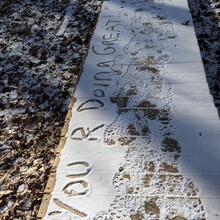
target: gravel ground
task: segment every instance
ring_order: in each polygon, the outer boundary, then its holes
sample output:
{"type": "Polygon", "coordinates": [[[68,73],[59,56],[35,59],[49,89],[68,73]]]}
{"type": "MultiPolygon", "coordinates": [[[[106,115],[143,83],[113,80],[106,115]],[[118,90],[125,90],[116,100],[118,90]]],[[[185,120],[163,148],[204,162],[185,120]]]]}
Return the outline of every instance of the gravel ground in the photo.
{"type": "Polygon", "coordinates": [[[191,11],[193,18],[195,29],[197,36],[205,69],[207,78],[207,81],[209,85],[210,91],[213,96],[215,104],[218,109],[220,116],[220,4],[219,0],[188,0],[191,11]]]}
{"type": "MultiPolygon", "coordinates": [[[[87,53],[89,42],[95,26],[102,1],[94,0],[50,0],[46,1],[40,0],[0,0],[0,7],[0,123],[1,127],[0,136],[0,219],[36,219],[37,214],[45,186],[55,154],[54,150],[60,139],[60,131],[64,123],[69,101],[80,72],[81,67],[87,53]]],[[[213,94],[216,106],[220,108],[220,68],[219,63],[220,59],[220,3],[216,0],[188,0],[194,19],[194,23],[202,54],[211,93],[213,94]]]]}

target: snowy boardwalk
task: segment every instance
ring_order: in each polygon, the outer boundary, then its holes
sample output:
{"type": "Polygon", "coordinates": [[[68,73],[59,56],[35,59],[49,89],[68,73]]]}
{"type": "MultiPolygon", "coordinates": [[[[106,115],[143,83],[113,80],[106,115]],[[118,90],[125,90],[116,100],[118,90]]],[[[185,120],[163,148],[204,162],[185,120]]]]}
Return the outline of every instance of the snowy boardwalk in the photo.
{"type": "Polygon", "coordinates": [[[220,124],[218,115],[210,95],[191,18],[186,0],[110,0],[104,1],[98,24],[91,42],[89,54],[84,65],[83,72],[75,93],[76,101],[74,105],[64,148],[61,152],[60,161],[56,174],[56,182],[44,220],[67,220],[71,219],[100,220],[204,220],[220,220],[220,124]]]}

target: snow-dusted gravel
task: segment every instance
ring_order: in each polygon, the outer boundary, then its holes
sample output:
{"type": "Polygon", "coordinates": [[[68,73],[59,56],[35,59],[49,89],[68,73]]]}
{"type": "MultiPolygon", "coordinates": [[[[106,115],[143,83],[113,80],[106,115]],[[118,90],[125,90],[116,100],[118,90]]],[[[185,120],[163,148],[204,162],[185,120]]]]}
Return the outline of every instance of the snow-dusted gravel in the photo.
{"type": "Polygon", "coordinates": [[[197,36],[202,56],[204,65],[206,71],[207,79],[209,85],[210,91],[213,96],[216,106],[220,111],[220,4],[219,0],[188,0],[191,11],[193,17],[195,29],[197,36]]]}
{"type": "MultiPolygon", "coordinates": [[[[35,219],[38,210],[54,156],[54,148],[58,145],[60,138],[60,131],[63,125],[68,105],[88,48],[89,41],[95,25],[100,7],[102,1],[92,0],[50,0],[46,1],[40,0],[35,1],[31,0],[0,0],[0,121],[1,125],[0,140],[0,219],[35,219]]],[[[219,64],[220,46],[220,30],[219,26],[220,18],[220,5],[217,0],[188,0],[194,19],[194,23],[202,53],[210,89],[215,98],[216,105],[220,106],[220,68],[219,64]]]]}

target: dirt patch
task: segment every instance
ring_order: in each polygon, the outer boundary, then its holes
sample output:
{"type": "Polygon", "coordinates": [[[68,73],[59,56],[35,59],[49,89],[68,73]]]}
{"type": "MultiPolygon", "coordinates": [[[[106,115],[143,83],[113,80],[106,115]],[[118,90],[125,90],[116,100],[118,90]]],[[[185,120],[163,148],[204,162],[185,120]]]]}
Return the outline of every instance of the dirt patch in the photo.
{"type": "Polygon", "coordinates": [[[177,216],[171,219],[172,220],[187,220],[187,218],[179,216],[177,216]]]}
{"type": "Polygon", "coordinates": [[[145,175],[143,181],[144,187],[146,187],[146,188],[150,187],[150,183],[153,177],[153,175],[145,175]]]}
{"type": "Polygon", "coordinates": [[[178,142],[174,139],[170,137],[165,137],[164,140],[163,139],[161,146],[162,144],[162,149],[160,149],[164,152],[168,152],[172,153],[173,152],[177,153],[181,153],[181,148],[178,142]]]}
{"type": "Polygon", "coordinates": [[[148,214],[153,215],[157,215],[155,216],[160,217],[160,209],[157,205],[155,200],[149,200],[151,201],[146,201],[145,204],[145,212],[148,214]]]}
{"type": "Polygon", "coordinates": [[[144,215],[142,214],[136,213],[138,214],[134,214],[130,216],[131,218],[131,220],[144,220],[144,215]]]}
{"type": "Polygon", "coordinates": [[[179,172],[177,168],[173,167],[173,166],[168,164],[164,162],[162,166],[165,171],[171,173],[178,173],[179,172]]]}

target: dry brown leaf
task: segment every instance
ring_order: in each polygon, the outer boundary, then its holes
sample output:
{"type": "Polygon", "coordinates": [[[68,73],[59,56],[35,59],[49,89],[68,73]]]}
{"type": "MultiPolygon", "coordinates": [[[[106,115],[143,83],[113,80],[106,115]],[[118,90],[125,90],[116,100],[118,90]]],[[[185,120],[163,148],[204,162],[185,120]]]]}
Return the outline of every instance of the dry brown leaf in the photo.
{"type": "Polygon", "coordinates": [[[14,191],[10,190],[6,190],[4,191],[0,191],[0,196],[6,195],[12,193],[14,191]]]}
{"type": "Polygon", "coordinates": [[[11,174],[5,173],[0,179],[0,184],[1,184],[6,180],[7,180],[10,175],[11,174]]]}

